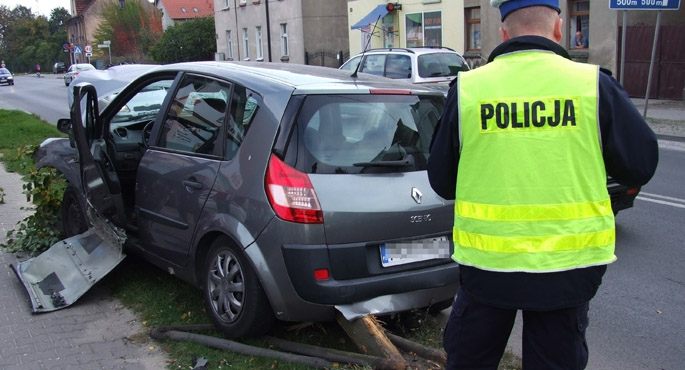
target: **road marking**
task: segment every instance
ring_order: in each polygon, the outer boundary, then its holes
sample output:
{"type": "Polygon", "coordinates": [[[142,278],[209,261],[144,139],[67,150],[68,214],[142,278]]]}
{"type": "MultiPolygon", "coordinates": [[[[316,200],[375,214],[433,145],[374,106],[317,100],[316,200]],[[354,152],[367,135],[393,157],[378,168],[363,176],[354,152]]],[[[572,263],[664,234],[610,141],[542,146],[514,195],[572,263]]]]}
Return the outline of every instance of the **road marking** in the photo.
{"type": "Polygon", "coordinates": [[[640,192],[636,199],[670,206],[680,208],[685,208],[685,199],[676,198],[649,193],[644,192],[640,192]]]}

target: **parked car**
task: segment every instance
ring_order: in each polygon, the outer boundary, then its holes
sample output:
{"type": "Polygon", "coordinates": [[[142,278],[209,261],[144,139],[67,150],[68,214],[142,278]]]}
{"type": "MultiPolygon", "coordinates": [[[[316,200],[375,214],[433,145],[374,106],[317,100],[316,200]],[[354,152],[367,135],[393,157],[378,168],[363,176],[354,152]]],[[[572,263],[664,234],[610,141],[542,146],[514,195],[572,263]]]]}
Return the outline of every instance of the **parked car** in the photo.
{"type": "Polygon", "coordinates": [[[6,68],[0,68],[0,84],[14,85],[14,81],[13,74],[6,68]]]}
{"type": "Polygon", "coordinates": [[[68,70],[67,69],[64,62],[55,62],[53,66],[53,74],[64,73],[68,70]]]}
{"type": "Polygon", "coordinates": [[[99,115],[97,93],[91,84],[75,84],[72,120],[59,120],[58,127],[72,137],[47,139],[35,153],[36,167],[55,167],[69,182],[63,197],[63,227],[70,238],[48,250],[52,264],[32,262],[12,266],[30,293],[34,311],[50,311],[70,304],[84,292],[70,289],[91,286],[121,260],[120,243],[127,253],[138,253],[157,266],[202,289],[207,311],[216,327],[232,338],[266,333],[276,319],[287,321],[333,321],[337,310],[350,319],[369,314],[389,314],[423,307],[444,308],[450,304],[458,287],[458,265],[449,258],[454,204],[433,193],[425,172],[429,143],[446,98],[440,91],[369,75],[350,76],[348,71],[303,65],[247,62],[194,62],[161,66],[148,71],[122,89],[99,115]],[[50,282],[31,280],[35,276],[51,276],[50,282]]]}
{"type": "Polygon", "coordinates": [[[384,48],[368,50],[352,57],[339,68],[353,72],[358,68],[358,72],[372,74],[389,78],[403,80],[417,84],[439,84],[446,90],[447,84],[453,80],[459,72],[469,70],[469,66],[465,59],[457,52],[448,48],[420,47],[422,48],[384,48]]]}
{"type": "Polygon", "coordinates": [[[73,64],[68,68],[67,72],[63,75],[65,86],[69,86],[69,85],[80,72],[97,69],[92,65],[88,63],[76,63],[78,64],[73,64]]]}

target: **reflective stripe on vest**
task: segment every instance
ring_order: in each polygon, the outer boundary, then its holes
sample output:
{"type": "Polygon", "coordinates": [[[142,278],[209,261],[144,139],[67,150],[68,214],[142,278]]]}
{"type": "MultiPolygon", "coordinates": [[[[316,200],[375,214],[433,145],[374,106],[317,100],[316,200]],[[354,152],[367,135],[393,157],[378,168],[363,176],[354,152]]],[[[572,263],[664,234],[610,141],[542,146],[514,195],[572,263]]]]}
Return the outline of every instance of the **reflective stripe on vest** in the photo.
{"type": "Polygon", "coordinates": [[[597,106],[598,66],[572,62],[551,52],[527,51],[499,56],[489,64],[459,75],[460,155],[455,205],[454,238],[455,248],[453,259],[463,264],[496,271],[550,272],[609,263],[614,260],[615,231],[613,214],[607,188],[599,134],[597,106]]]}

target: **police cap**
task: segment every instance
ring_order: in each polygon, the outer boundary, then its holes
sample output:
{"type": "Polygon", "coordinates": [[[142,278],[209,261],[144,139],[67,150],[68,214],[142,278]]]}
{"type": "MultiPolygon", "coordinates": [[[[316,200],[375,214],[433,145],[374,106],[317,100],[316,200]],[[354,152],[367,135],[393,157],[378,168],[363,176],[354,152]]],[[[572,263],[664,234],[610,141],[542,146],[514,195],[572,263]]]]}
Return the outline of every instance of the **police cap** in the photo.
{"type": "Polygon", "coordinates": [[[499,8],[501,15],[502,22],[506,16],[512,12],[522,8],[533,6],[546,6],[554,9],[560,13],[559,0],[490,0],[492,7],[499,8]]]}

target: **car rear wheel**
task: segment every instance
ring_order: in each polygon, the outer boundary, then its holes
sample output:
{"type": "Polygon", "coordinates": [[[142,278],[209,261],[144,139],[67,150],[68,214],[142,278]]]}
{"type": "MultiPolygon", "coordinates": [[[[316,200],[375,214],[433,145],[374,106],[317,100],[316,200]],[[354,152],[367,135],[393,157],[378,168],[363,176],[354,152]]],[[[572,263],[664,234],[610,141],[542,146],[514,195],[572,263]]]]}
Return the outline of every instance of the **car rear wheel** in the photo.
{"type": "Polygon", "coordinates": [[[89,228],[89,226],[82,208],[75,188],[71,186],[67,186],[62,199],[61,209],[62,219],[62,223],[65,235],[69,237],[83,233],[89,228]]]}
{"type": "Polygon", "coordinates": [[[230,338],[253,337],[262,335],[269,331],[275,320],[273,312],[257,276],[243,252],[232,243],[229,238],[222,236],[213,242],[205,261],[204,294],[206,308],[215,326],[230,338]]]}

